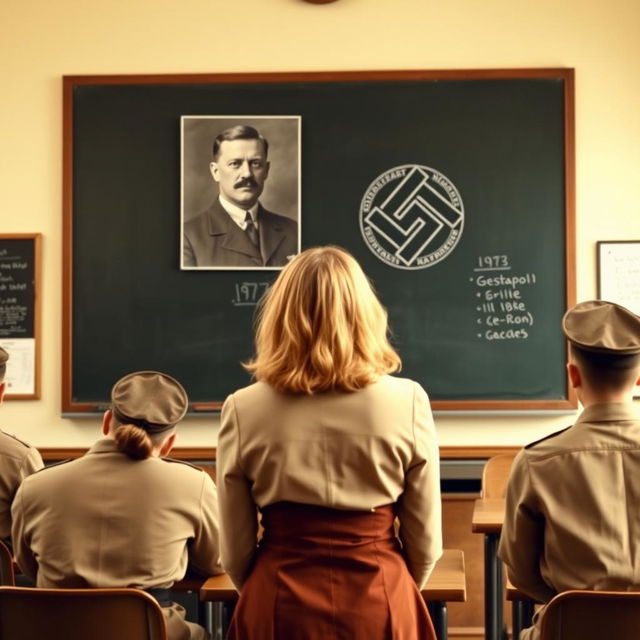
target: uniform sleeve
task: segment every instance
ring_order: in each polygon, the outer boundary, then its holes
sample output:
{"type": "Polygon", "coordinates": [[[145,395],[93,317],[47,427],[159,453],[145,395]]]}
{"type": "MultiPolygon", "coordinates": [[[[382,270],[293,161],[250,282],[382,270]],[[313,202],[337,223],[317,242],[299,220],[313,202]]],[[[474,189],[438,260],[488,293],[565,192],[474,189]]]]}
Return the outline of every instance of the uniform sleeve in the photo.
{"type": "Polygon", "coordinates": [[[11,539],[11,507],[19,487],[23,480],[43,467],[42,458],[39,451],[33,447],[27,447],[23,456],[12,458],[7,457],[2,460],[2,477],[0,481],[0,538],[12,549],[13,545],[11,539]]]}
{"type": "Polygon", "coordinates": [[[251,494],[251,483],[243,471],[240,459],[241,444],[235,402],[233,396],[229,396],[223,406],[221,416],[221,426],[218,438],[217,463],[218,473],[218,492],[221,521],[221,553],[223,566],[238,590],[241,589],[254,558],[257,541],[257,509],[251,494]]]}
{"type": "Polygon", "coordinates": [[[37,580],[38,564],[36,558],[31,551],[28,528],[30,519],[25,512],[24,496],[28,482],[23,482],[17,492],[13,502],[11,511],[12,517],[12,537],[14,557],[21,571],[32,581],[36,584],[37,580]]]}
{"type": "Polygon", "coordinates": [[[12,524],[10,510],[19,486],[25,478],[43,468],[43,462],[40,454],[35,447],[27,447],[23,456],[12,458],[6,457],[2,462],[3,467],[0,482],[0,537],[12,548],[11,529],[12,524]]]}
{"type": "Polygon", "coordinates": [[[38,450],[34,447],[30,447],[28,454],[24,459],[23,463],[20,469],[20,479],[21,481],[28,476],[43,468],[44,466],[42,458],[38,450]]]}
{"type": "Polygon", "coordinates": [[[398,513],[400,524],[399,533],[409,570],[419,588],[423,587],[436,562],[442,554],[442,535],[439,454],[434,425],[427,393],[417,383],[414,394],[414,415],[413,419],[414,447],[413,459],[405,472],[405,484],[403,493],[398,502],[398,513]]]}
{"type": "Polygon", "coordinates": [[[504,524],[502,528],[498,554],[506,566],[509,579],[513,585],[537,601],[546,602],[556,594],[553,588],[545,582],[541,574],[540,563],[544,548],[544,519],[538,508],[538,501],[532,486],[531,478],[525,452],[521,451],[514,461],[507,487],[504,524]]]}
{"type": "Polygon", "coordinates": [[[10,546],[11,544],[11,528],[12,524],[11,513],[11,506],[18,488],[22,479],[20,472],[21,465],[21,461],[11,456],[0,456],[0,538],[10,546]]]}
{"type": "Polygon", "coordinates": [[[191,567],[201,575],[206,576],[218,574],[222,572],[220,556],[219,533],[218,502],[215,486],[211,478],[207,473],[203,472],[203,484],[200,505],[200,525],[196,536],[191,542],[189,549],[189,559],[191,567]]]}

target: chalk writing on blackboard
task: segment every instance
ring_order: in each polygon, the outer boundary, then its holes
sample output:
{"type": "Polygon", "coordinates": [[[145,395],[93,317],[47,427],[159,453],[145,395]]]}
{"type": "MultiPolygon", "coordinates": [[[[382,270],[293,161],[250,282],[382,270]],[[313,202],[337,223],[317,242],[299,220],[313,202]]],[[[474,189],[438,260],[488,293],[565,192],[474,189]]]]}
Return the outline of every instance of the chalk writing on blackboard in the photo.
{"type": "Polygon", "coordinates": [[[9,398],[29,398],[38,397],[39,389],[37,354],[37,303],[36,288],[39,235],[12,234],[0,236],[0,344],[9,354],[5,380],[9,398]]]}
{"type": "Polygon", "coordinates": [[[18,256],[12,255],[8,248],[1,248],[0,253],[0,338],[33,336],[32,305],[29,301],[33,288],[32,276],[29,272],[29,263],[18,256]]]}
{"type": "Polygon", "coordinates": [[[475,285],[476,323],[481,330],[476,334],[479,339],[490,341],[525,340],[529,337],[531,329],[534,325],[534,316],[528,307],[526,292],[536,285],[536,276],[535,272],[513,273],[507,254],[479,256],[473,270],[475,274],[468,279],[475,285]]]}
{"type": "Polygon", "coordinates": [[[233,306],[256,306],[261,298],[270,287],[270,283],[264,282],[258,282],[244,281],[235,284],[234,289],[234,296],[231,301],[233,306]]]}

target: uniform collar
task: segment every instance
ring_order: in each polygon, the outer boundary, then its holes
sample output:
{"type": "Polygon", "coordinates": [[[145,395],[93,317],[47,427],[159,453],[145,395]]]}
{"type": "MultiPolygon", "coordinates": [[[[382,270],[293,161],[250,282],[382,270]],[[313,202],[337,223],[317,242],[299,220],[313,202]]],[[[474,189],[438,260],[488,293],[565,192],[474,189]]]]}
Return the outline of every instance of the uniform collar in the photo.
{"type": "Polygon", "coordinates": [[[596,404],[585,408],[579,416],[576,424],[584,422],[586,423],[601,422],[616,422],[640,420],[640,415],[632,401],[627,403],[616,403],[596,404]]]}
{"type": "Polygon", "coordinates": [[[116,444],[114,440],[110,438],[101,438],[94,443],[87,452],[87,454],[110,453],[121,453],[117,448],[116,444]]]}

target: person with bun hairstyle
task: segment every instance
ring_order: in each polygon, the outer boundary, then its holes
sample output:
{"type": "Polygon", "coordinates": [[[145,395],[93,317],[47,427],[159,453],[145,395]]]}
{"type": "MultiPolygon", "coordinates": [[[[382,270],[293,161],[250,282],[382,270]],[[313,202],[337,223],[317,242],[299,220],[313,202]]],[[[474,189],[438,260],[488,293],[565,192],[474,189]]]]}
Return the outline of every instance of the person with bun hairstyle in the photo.
{"type": "Polygon", "coordinates": [[[187,393],[179,382],[166,374],[153,371],[141,371],[124,376],[112,387],[111,408],[104,414],[102,426],[103,435],[82,458],[49,467],[31,476],[21,485],[12,506],[14,550],[17,562],[23,572],[42,588],[132,587],[145,590],[156,598],[163,608],[170,640],[199,640],[209,637],[200,625],[186,621],[184,608],[170,600],[169,588],[184,576],[188,565],[204,576],[220,573],[217,501],[214,483],[207,473],[187,463],[167,458],[176,439],[176,425],[185,415],[188,405],[187,393]]]}
{"type": "Polygon", "coordinates": [[[260,304],[257,326],[255,357],[245,365],[257,382],[230,395],[223,405],[218,443],[218,491],[220,507],[222,564],[241,594],[227,635],[230,640],[325,640],[329,638],[356,640],[435,639],[427,610],[419,592],[442,552],[438,446],[428,396],[417,382],[388,375],[400,369],[400,358],[388,342],[387,315],[357,261],[344,250],[332,246],[307,249],[287,264],[260,304]],[[259,541],[258,514],[265,532],[259,541]],[[396,517],[400,520],[397,537],[393,526],[396,517]]]}

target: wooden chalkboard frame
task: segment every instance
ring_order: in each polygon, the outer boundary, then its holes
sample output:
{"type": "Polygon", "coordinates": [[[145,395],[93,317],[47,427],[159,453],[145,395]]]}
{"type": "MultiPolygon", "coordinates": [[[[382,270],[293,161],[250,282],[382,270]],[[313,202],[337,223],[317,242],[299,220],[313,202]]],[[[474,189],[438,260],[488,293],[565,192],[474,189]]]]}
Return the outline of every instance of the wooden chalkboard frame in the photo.
{"type": "Polygon", "coordinates": [[[25,337],[34,339],[33,366],[33,391],[26,393],[12,393],[7,390],[5,398],[11,400],[27,400],[40,398],[41,380],[41,254],[42,235],[38,233],[15,233],[13,234],[0,234],[0,243],[6,243],[10,244],[16,241],[31,241],[33,258],[33,287],[28,302],[31,306],[33,317],[33,335],[25,337]]]}
{"type": "MultiPolygon", "coordinates": [[[[173,86],[213,84],[218,83],[233,84],[308,83],[398,81],[534,79],[557,79],[563,82],[564,110],[564,170],[565,294],[567,307],[575,303],[575,146],[574,103],[574,70],[567,68],[542,68],[532,69],[362,71],[211,74],[79,76],[64,76],[63,81],[63,268],[62,409],[65,414],[95,412],[104,406],[91,403],[74,401],[72,396],[74,371],[72,366],[73,330],[73,226],[74,216],[83,214],[75,210],[73,198],[74,188],[74,90],[78,87],[93,85],[120,85],[131,86],[160,85],[173,86]]],[[[577,405],[577,398],[566,380],[566,397],[561,399],[523,400],[437,400],[432,403],[434,409],[448,411],[526,411],[573,410],[577,405]]],[[[222,406],[220,401],[192,406],[193,411],[216,411],[222,406]]]]}

